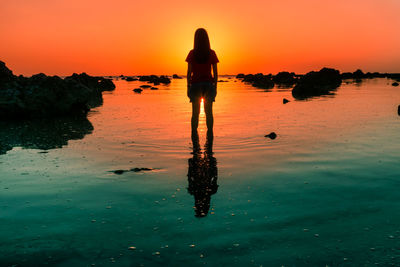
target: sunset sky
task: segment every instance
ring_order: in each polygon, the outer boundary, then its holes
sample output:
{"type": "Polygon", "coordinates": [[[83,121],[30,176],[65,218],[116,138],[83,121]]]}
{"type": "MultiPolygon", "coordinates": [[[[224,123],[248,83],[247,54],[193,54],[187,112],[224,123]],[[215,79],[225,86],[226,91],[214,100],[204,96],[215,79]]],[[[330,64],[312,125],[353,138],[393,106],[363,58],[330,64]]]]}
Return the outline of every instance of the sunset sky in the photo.
{"type": "Polygon", "coordinates": [[[31,75],[40,72],[53,75],[69,75],[74,72],[86,72],[92,75],[184,74],[186,69],[185,57],[192,46],[195,29],[202,26],[208,30],[212,47],[220,59],[219,69],[221,74],[254,73],[275,73],[285,70],[303,73],[326,66],[336,68],[342,71],[353,71],[359,67],[365,71],[400,72],[400,0],[292,0],[270,1],[263,0],[231,1],[150,0],[140,1],[116,0],[112,1],[40,0],[1,0],[0,5],[0,57],[15,74],[31,75]]]}

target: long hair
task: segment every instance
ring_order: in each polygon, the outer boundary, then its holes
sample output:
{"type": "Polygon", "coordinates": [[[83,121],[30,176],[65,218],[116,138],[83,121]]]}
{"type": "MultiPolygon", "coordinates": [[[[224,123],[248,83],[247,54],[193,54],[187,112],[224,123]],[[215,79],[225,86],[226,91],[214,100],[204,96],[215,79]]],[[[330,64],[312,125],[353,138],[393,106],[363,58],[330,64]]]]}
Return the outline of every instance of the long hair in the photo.
{"type": "Polygon", "coordinates": [[[196,30],[194,40],[194,56],[195,62],[200,64],[205,63],[209,60],[211,47],[210,49],[210,43],[207,31],[203,28],[200,28],[196,30]]]}

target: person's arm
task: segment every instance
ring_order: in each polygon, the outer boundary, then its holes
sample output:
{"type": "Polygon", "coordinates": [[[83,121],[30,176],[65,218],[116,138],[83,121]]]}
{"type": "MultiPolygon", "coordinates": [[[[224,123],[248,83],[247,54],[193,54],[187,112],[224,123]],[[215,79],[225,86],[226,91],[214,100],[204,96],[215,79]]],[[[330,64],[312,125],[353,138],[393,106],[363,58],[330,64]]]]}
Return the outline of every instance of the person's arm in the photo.
{"type": "Polygon", "coordinates": [[[192,64],[190,63],[188,63],[187,74],[187,96],[189,97],[190,81],[192,70],[192,64]]]}
{"type": "Polygon", "coordinates": [[[217,64],[218,63],[214,63],[213,65],[212,63],[213,71],[213,81],[214,79],[215,90],[217,90],[218,75],[217,64]]]}

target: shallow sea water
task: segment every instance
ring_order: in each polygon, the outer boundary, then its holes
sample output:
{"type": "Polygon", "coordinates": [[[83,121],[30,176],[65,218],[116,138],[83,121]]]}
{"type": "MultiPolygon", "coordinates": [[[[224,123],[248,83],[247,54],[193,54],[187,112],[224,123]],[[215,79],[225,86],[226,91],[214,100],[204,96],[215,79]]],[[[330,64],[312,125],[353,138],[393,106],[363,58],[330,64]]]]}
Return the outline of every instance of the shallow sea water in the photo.
{"type": "MultiPolygon", "coordinates": [[[[246,266],[400,266],[400,116],[396,113],[400,101],[400,89],[391,85],[391,81],[386,79],[363,80],[362,84],[347,80],[333,94],[300,101],[292,98],[290,88],[257,89],[228,76],[218,86],[218,93],[214,107],[214,130],[213,155],[214,191],[210,200],[210,208],[205,217],[195,217],[195,197],[188,192],[188,173],[195,156],[190,135],[191,106],[186,96],[186,80],[173,79],[170,85],[157,86],[159,90],[145,89],[140,95],[131,91],[143,83],[116,80],[116,91],[103,93],[104,105],[91,111],[87,118],[46,120],[30,123],[0,123],[0,266],[35,266],[246,266]],[[132,168],[150,168],[154,170],[116,174],[113,170],[128,170],[132,168]],[[271,131],[278,133],[275,140],[263,137],[271,131]],[[282,104],[283,97],[291,101],[286,104],[282,104]]],[[[199,134],[202,153],[206,139],[205,117],[203,112],[200,116],[199,134]]]]}

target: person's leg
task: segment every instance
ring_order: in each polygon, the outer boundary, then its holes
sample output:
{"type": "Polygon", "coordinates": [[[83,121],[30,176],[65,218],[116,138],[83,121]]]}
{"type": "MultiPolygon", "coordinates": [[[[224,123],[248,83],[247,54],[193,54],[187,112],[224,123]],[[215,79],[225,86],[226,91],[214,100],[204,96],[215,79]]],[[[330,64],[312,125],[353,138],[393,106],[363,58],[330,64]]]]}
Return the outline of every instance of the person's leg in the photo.
{"type": "Polygon", "coordinates": [[[191,126],[192,132],[197,132],[198,125],[199,121],[200,105],[200,98],[195,98],[197,99],[193,99],[192,104],[192,111],[191,126]]]}
{"type": "Polygon", "coordinates": [[[207,128],[209,133],[212,133],[213,129],[213,111],[212,109],[213,105],[213,101],[209,99],[205,98],[204,101],[204,109],[206,116],[206,120],[207,128]]]}

